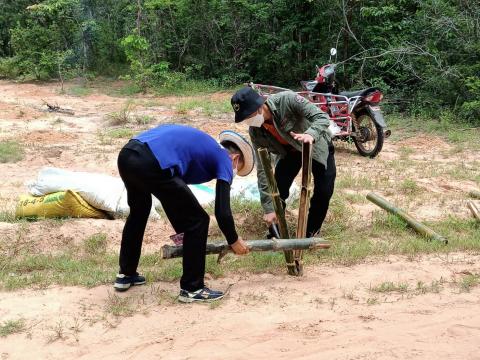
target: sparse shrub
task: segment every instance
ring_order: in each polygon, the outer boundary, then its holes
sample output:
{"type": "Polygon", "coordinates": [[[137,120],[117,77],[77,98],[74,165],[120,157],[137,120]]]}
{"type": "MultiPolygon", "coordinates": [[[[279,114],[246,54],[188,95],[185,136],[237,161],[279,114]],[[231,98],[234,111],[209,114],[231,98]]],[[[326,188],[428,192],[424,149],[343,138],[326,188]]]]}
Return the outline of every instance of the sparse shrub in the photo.
{"type": "Polygon", "coordinates": [[[111,113],[107,115],[106,116],[108,120],[109,124],[115,126],[128,124],[132,119],[132,112],[134,108],[134,104],[130,101],[127,101],[123,107],[120,111],[111,113]]]}
{"type": "Polygon", "coordinates": [[[24,149],[21,144],[16,141],[10,140],[0,141],[0,163],[14,163],[20,161],[24,158],[24,149]]]}

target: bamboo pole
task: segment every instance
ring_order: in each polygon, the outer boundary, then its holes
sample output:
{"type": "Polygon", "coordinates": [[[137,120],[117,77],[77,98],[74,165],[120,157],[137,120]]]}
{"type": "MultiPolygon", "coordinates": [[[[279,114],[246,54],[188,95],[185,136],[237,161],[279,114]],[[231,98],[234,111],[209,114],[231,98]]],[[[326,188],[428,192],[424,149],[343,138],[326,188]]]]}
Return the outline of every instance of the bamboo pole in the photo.
{"type": "MultiPolygon", "coordinates": [[[[289,251],[301,249],[303,250],[312,249],[318,249],[320,248],[325,249],[330,247],[330,243],[324,239],[318,238],[304,238],[300,239],[281,239],[253,240],[245,241],[250,251],[289,251]]],[[[183,256],[183,245],[164,245],[161,249],[161,254],[163,259],[169,259],[183,256]]],[[[230,246],[226,243],[207,243],[206,250],[206,254],[223,254],[227,252],[232,251],[230,246]]]]}
{"type": "MultiPolygon", "coordinates": [[[[303,143],[302,148],[302,167],[301,188],[298,219],[296,237],[298,238],[302,238],[306,237],[309,205],[311,186],[312,149],[311,143],[303,143]]],[[[303,255],[303,250],[294,250],[294,260],[301,276],[303,273],[303,265],[302,261],[303,255]]]]}
{"type": "Polygon", "coordinates": [[[468,201],[467,204],[471,211],[474,217],[480,222],[480,212],[479,210],[473,201],[468,201]]]}
{"type": "MultiPolygon", "coordinates": [[[[258,151],[258,156],[262,164],[268,183],[273,202],[274,210],[276,214],[278,222],[280,234],[282,238],[286,239],[290,238],[286,221],[284,209],[282,205],[282,200],[280,197],[272,166],[270,157],[268,151],[264,148],[260,148],[258,151]]],[[[297,268],[292,250],[285,250],[284,252],[288,270],[288,274],[298,276],[299,274],[299,269],[297,268]]]]}
{"type": "Polygon", "coordinates": [[[399,217],[403,220],[413,229],[420,234],[432,240],[440,241],[446,245],[449,241],[443,237],[430,228],[418,221],[408,214],[401,209],[396,207],[383,198],[376,194],[371,192],[367,195],[367,199],[382,208],[388,212],[393,214],[399,217]]]}
{"type": "Polygon", "coordinates": [[[469,195],[474,198],[479,199],[480,199],[480,191],[475,190],[471,190],[473,191],[470,191],[469,195]]]}

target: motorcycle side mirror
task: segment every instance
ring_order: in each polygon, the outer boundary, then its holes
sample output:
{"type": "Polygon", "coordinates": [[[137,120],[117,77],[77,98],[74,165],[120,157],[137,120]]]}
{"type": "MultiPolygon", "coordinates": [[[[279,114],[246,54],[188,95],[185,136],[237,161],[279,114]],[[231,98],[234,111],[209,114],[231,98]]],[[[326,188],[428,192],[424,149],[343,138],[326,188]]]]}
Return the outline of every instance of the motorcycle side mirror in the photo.
{"type": "Polygon", "coordinates": [[[337,49],[335,48],[331,48],[330,50],[330,54],[331,56],[335,56],[337,53],[337,49]]]}

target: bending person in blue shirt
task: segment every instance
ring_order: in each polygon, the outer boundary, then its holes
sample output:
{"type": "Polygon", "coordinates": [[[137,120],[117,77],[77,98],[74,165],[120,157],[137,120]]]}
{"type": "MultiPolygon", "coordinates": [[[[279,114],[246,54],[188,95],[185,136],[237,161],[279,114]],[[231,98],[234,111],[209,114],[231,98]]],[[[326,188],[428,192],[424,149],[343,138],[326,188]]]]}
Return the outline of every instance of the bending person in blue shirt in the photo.
{"type": "Polygon", "coordinates": [[[144,233],[152,203],[151,198],[152,194],[159,199],[168,218],[177,234],[183,233],[183,272],[180,282],[181,287],[179,300],[185,302],[218,300],[224,296],[222,292],[208,289],[204,283],[206,247],[209,223],[209,216],[201,206],[187,185],[207,182],[216,178],[215,215],[220,228],[234,252],[240,255],[250,252],[244,241],[237,235],[230,207],[230,188],[234,175],[246,176],[252,171],[254,164],[253,149],[246,139],[231,131],[225,131],[220,134],[220,144],[208,134],[192,127],[176,125],[163,125],[138,135],[128,142],[120,152],[118,159],[119,173],[126,187],[130,212],[123,231],[119,260],[120,270],[114,285],[116,290],[125,291],[131,286],[145,284],[145,278],[137,272],[144,233]]]}

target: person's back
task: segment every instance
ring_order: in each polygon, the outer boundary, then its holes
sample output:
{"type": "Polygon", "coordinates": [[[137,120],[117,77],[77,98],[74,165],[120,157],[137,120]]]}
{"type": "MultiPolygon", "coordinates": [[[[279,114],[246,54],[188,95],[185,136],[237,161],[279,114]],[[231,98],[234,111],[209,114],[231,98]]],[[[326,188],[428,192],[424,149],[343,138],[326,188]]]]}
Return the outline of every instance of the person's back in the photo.
{"type": "Polygon", "coordinates": [[[246,139],[231,131],[223,131],[219,136],[220,144],[208,134],[188,126],[172,125],[162,125],[135,136],[119,152],[118,163],[119,173],[125,185],[130,213],[126,221],[122,235],[119,260],[119,271],[113,287],[118,291],[126,291],[133,285],[145,284],[146,278],[137,272],[145,228],[151,206],[151,197],[152,193],[161,203],[164,211],[176,233],[183,235],[183,272],[180,281],[180,292],[178,300],[184,302],[200,302],[218,300],[224,296],[223,292],[209,289],[204,283],[206,247],[210,217],[197,200],[187,184],[201,183],[217,179],[215,191],[215,215],[218,225],[235,254],[246,254],[249,250],[246,244],[237,234],[230,206],[230,188],[234,172],[242,176],[248,175],[254,168],[253,149],[246,139]]]}
{"type": "Polygon", "coordinates": [[[162,169],[172,169],[174,174],[180,177],[188,184],[198,184],[206,182],[216,178],[231,183],[233,176],[231,161],[227,151],[220,146],[215,139],[200,130],[186,126],[170,124],[157,127],[136,136],[133,138],[147,144],[158,161],[162,169]]]}

